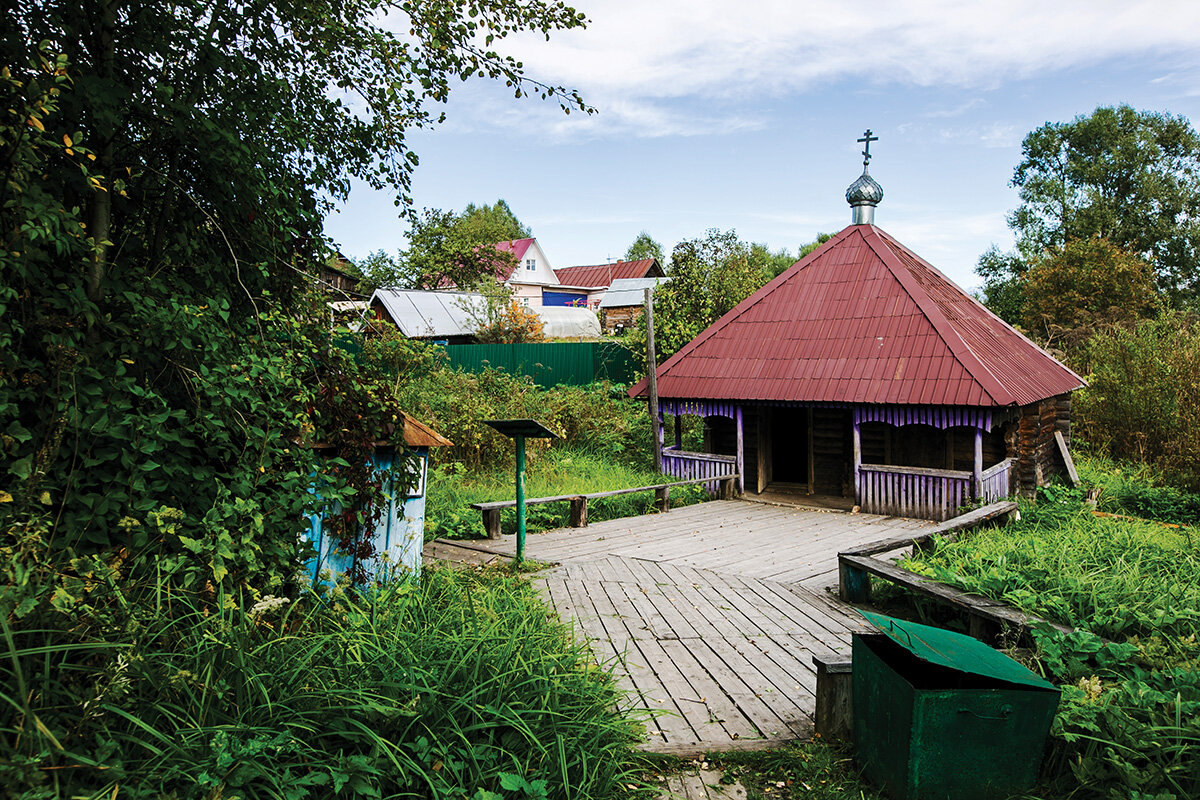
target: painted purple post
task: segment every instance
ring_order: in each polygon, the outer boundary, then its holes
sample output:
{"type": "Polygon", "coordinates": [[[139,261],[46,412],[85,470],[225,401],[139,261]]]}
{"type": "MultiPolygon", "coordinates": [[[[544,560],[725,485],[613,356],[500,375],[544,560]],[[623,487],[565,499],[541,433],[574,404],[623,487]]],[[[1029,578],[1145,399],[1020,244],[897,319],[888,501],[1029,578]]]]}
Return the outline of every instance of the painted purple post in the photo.
{"type": "Polygon", "coordinates": [[[675,446],[676,450],[682,450],[682,426],[681,421],[682,417],[677,408],[674,417],[674,428],[675,446]]]}
{"type": "Polygon", "coordinates": [[[974,441],[974,456],[972,490],[972,497],[977,500],[981,498],[983,493],[982,480],[983,461],[982,450],[982,441],[983,431],[981,427],[976,427],[974,441]]]}
{"type": "Polygon", "coordinates": [[[735,420],[736,422],[736,464],[738,475],[737,481],[739,494],[744,494],[744,442],[743,419],[743,407],[739,404],[736,408],[735,420]]]}

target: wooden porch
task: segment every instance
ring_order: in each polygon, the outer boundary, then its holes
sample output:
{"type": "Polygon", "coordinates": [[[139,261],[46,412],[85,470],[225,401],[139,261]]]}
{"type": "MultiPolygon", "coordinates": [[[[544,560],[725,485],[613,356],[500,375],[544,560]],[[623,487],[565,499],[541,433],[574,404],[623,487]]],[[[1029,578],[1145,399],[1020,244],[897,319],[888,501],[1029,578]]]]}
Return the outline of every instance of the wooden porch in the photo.
{"type": "MultiPolygon", "coordinates": [[[[715,501],[660,514],[595,523],[585,529],[564,529],[527,536],[528,558],[559,565],[536,576],[535,583],[564,619],[573,621],[578,635],[586,638],[600,663],[615,663],[617,678],[632,707],[648,710],[646,750],[687,755],[713,750],[761,748],[811,734],[816,682],[812,656],[848,652],[851,632],[864,628],[861,618],[826,589],[837,586],[837,551],[893,536],[912,535],[932,525],[928,521],[732,501],[715,501]]],[[[515,536],[469,543],[477,554],[512,555],[515,551],[515,536]]]]}

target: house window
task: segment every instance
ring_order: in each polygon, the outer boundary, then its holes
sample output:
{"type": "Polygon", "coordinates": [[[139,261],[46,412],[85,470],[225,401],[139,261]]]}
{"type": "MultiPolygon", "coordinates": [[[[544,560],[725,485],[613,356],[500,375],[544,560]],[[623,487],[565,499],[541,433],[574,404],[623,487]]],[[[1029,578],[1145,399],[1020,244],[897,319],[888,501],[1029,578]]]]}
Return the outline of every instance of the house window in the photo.
{"type": "Polygon", "coordinates": [[[527,259],[525,263],[526,263],[526,269],[529,271],[534,271],[536,268],[536,263],[535,259],[527,259]]]}

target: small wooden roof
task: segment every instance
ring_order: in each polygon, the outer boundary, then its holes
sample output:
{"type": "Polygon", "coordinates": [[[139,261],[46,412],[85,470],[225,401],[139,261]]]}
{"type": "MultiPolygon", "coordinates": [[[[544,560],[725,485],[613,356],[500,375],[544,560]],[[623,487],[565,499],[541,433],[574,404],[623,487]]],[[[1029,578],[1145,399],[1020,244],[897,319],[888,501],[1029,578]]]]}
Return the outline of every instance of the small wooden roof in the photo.
{"type": "MultiPolygon", "coordinates": [[[[724,315],[658,368],[658,393],[663,398],[979,406],[1024,405],[1083,387],[1085,381],[957,287],[941,273],[876,226],[852,224],[724,315]]],[[[632,395],[645,392],[644,380],[629,390],[632,395]]]]}
{"type": "MultiPolygon", "coordinates": [[[[435,431],[427,425],[415,419],[402,411],[397,411],[399,423],[402,427],[403,441],[408,447],[429,447],[452,446],[453,442],[435,431]]],[[[307,444],[314,450],[328,450],[334,448],[334,444],[323,442],[307,444]]],[[[391,444],[386,441],[376,441],[375,447],[386,447],[391,444]]],[[[387,428],[389,433],[396,429],[389,424],[387,428]]]]}

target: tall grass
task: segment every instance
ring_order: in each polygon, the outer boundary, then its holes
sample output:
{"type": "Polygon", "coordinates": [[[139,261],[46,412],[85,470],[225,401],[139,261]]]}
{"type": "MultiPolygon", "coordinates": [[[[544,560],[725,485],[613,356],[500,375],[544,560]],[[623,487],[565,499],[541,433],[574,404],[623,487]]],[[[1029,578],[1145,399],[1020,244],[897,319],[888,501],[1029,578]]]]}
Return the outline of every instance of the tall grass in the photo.
{"type": "Polygon", "coordinates": [[[8,797],[323,798],[327,797],[514,798],[606,798],[627,795],[637,767],[630,750],[639,725],[614,710],[618,696],[608,673],[595,667],[585,646],[577,644],[521,577],[429,570],[417,581],[380,588],[368,601],[341,594],[305,597],[281,610],[249,615],[234,599],[167,596],[157,612],[141,603],[116,630],[67,631],[56,626],[15,628],[4,620],[0,659],[0,781],[8,797]]]}
{"type": "MultiPolygon", "coordinates": [[[[426,538],[478,538],[484,535],[479,511],[469,508],[472,503],[515,499],[514,476],[511,456],[507,465],[496,469],[468,472],[453,464],[430,469],[426,500],[426,538]]],[[[582,494],[669,482],[674,478],[627,465],[607,455],[588,450],[551,448],[527,466],[526,497],[537,497],[582,494]]],[[[639,492],[591,501],[588,508],[589,522],[650,513],[653,507],[654,492],[639,492]]],[[[558,528],[568,525],[569,502],[532,505],[527,508],[527,525],[530,532],[558,528]]],[[[671,489],[672,506],[687,505],[709,499],[703,486],[694,485],[671,489]]],[[[516,528],[515,510],[502,513],[502,530],[511,534],[516,528]]]]}
{"type": "Polygon", "coordinates": [[[1063,689],[1048,766],[1054,791],[1096,800],[1125,797],[1183,800],[1200,796],[1200,541],[1195,530],[1121,518],[1099,518],[1070,490],[1041,491],[1038,504],[1023,504],[1021,522],[976,532],[953,542],[937,542],[931,552],[907,561],[904,565],[966,590],[994,597],[1076,628],[1070,635],[1050,630],[1035,632],[1038,664],[1063,689]]]}

